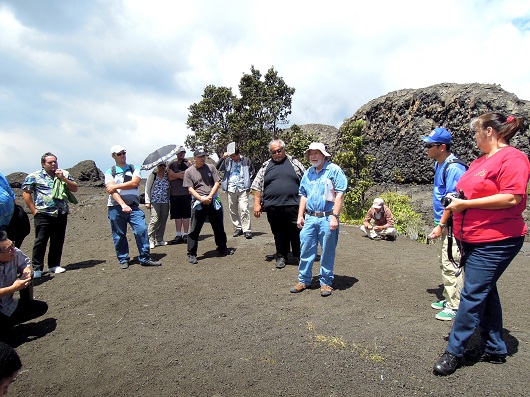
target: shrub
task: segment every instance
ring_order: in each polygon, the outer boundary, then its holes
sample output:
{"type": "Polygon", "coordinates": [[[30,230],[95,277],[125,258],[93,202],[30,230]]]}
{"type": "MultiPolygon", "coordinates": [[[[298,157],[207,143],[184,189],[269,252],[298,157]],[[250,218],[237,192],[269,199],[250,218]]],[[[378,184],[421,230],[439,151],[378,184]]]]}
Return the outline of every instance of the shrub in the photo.
{"type": "Polygon", "coordinates": [[[394,225],[400,235],[406,235],[413,240],[423,240],[426,238],[425,231],[426,226],[420,214],[414,211],[411,205],[411,200],[409,196],[400,194],[393,192],[385,192],[379,196],[384,200],[386,205],[390,208],[394,217],[395,225],[394,225]]]}

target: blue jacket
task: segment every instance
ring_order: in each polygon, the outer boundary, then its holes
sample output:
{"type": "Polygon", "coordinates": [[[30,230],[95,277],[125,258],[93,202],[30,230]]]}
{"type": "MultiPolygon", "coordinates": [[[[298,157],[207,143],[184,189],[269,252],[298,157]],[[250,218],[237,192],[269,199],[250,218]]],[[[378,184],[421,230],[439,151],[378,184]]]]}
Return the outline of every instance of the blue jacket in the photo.
{"type": "MultiPolygon", "coordinates": [[[[244,188],[249,191],[251,185],[255,170],[252,162],[248,157],[241,156],[240,160],[243,172],[244,188]]],[[[221,185],[224,191],[228,191],[228,182],[233,163],[233,161],[230,157],[226,158],[227,159],[222,158],[217,162],[216,167],[219,171],[224,171],[224,174],[221,185]]]]}

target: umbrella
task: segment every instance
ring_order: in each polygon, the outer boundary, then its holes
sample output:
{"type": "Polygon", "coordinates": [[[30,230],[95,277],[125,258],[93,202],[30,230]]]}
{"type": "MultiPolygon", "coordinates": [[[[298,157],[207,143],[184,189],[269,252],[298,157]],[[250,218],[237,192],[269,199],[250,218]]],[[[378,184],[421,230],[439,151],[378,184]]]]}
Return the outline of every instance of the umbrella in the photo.
{"type": "Polygon", "coordinates": [[[177,153],[177,145],[166,145],[156,150],[147,156],[143,163],[143,164],[140,168],[143,170],[149,170],[151,169],[161,162],[166,161],[177,153]]]}

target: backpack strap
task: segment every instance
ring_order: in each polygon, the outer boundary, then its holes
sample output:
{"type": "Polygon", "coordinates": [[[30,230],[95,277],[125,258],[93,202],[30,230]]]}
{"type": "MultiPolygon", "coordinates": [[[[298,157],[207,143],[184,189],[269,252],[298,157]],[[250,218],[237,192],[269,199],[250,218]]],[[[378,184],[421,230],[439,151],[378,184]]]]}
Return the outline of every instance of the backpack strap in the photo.
{"type": "Polygon", "coordinates": [[[456,157],[445,163],[442,173],[443,186],[444,185],[445,187],[446,183],[446,174],[448,167],[452,164],[457,163],[455,164],[460,164],[464,166],[466,170],[468,169],[468,165],[463,161],[456,157]]]}
{"type": "MultiPolygon", "coordinates": [[[[114,179],[117,173],[116,171],[116,167],[115,165],[111,167],[111,173],[114,179]]],[[[134,166],[135,165],[131,164],[126,165],[129,167],[132,173],[134,173],[134,166]]],[[[126,169],[125,167],[124,172],[126,172],[127,168],[126,169]]]]}

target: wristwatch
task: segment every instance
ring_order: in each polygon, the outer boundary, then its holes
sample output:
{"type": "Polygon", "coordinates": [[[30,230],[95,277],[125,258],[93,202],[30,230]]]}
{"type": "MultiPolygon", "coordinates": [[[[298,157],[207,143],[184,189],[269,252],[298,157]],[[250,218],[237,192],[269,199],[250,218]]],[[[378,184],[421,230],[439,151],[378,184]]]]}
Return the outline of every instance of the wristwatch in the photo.
{"type": "Polygon", "coordinates": [[[336,214],[332,213],[331,215],[337,218],[338,221],[340,217],[340,214],[336,214]]]}
{"type": "Polygon", "coordinates": [[[446,227],[446,224],[440,223],[437,225],[440,226],[443,231],[446,227]]]}

